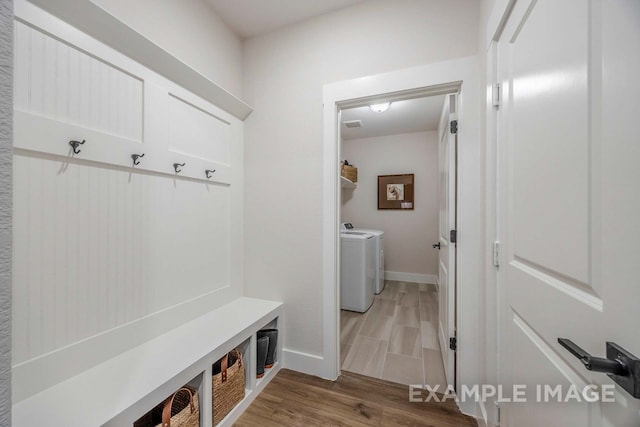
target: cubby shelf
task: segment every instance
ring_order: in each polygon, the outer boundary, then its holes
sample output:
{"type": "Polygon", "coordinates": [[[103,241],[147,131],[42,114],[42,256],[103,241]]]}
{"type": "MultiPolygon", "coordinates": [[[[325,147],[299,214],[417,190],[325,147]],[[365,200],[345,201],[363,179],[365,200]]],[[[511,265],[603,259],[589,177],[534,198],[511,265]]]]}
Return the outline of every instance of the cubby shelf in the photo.
{"type": "Polygon", "coordinates": [[[353,189],[357,188],[357,184],[351,181],[343,176],[341,176],[341,187],[344,188],[348,188],[353,189]]]}
{"type": "MultiPolygon", "coordinates": [[[[211,365],[232,349],[248,341],[248,351],[244,354],[247,380],[245,399],[217,426],[227,426],[232,424],[281,368],[280,359],[260,380],[256,380],[256,332],[263,327],[276,325],[282,331],[283,305],[279,302],[242,297],[109,360],[97,366],[14,405],[12,417],[13,425],[17,427],[28,427],[38,425],[58,425],[68,427],[101,426],[105,427],[132,426],[133,422],[180,387],[200,376],[201,426],[212,427],[211,379],[211,365]]],[[[282,356],[282,339],[278,339],[277,358],[282,356]]]]}

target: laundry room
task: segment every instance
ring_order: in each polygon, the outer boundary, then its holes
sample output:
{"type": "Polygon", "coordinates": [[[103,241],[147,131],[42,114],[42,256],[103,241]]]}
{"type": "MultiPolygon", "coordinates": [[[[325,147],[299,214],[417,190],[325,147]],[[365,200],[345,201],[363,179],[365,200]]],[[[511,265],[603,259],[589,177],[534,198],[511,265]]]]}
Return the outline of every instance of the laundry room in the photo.
{"type": "Polygon", "coordinates": [[[448,104],[447,95],[442,94],[342,109],[340,118],[341,158],[341,315],[341,369],[402,384],[446,384],[439,332],[439,234],[441,161],[439,129],[448,104]]]}

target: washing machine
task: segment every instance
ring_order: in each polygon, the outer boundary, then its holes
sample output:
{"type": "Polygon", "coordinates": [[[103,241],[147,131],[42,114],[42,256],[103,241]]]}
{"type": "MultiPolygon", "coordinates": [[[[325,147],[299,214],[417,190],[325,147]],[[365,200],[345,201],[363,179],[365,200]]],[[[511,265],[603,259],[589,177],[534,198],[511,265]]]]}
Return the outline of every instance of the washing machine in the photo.
{"type": "Polygon", "coordinates": [[[369,233],[353,232],[341,233],[341,282],[340,286],[341,304],[342,309],[364,313],[368,310],[374,301],[375,271],[375,236],[369,233]]]}
{"type": "Polygon", "coordinates": [[[385,285],[384,274],[385,259],[384,256],[384,231],[379,230],[355,228],[351,223],[343,223],[341,226],[341,233],[350,232],[361,232],[375,235],[374,236],[375,242],[375,249],[376,257],[375,261],[376,265],[376,273],[374,290],[376,294],[380,294],[383,290],[385,285]]]}

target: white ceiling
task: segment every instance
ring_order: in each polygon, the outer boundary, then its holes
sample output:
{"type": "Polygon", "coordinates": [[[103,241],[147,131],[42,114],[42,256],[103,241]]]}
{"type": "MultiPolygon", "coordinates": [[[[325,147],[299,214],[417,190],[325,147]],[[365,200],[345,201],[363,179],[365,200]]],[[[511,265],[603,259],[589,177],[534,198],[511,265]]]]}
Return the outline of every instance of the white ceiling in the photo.
{"type": "Polygon", "coordinates": [[[244,38],[255,36],[288,25],[365,1],[366,0],[205,0],[234,32],[244,38]]]}
{"type": "Polygon", "coordinates": [[[436,96],[393,102],[387,111],[380,113],[374,112],[367,106],[342,110],[341,121],[341,135],[344,140],[392,135],[406,133],[437,130],[440,117],[444,103],[445,95],[436,96]],[[344,121],[361,120],[363,125],[359,128],[346,128],[344,121]]]}

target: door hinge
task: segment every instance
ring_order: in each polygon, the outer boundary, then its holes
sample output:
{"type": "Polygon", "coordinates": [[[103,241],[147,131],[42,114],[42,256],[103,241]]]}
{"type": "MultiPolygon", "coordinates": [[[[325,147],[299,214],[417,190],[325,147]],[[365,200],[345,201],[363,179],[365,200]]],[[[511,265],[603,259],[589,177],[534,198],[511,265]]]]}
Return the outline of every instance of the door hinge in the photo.
{"type": "Polygon", "coordinates": [[[497,107],[500,106],[501,102],[501,88],[500,83],[494,83],[492,87],[492,105],[497,107]]]}
{"type": "Polygon", "coordinates": [[[493,246],[493,264],[495,267],[499,267],[500,263],[500,254],[501,246],[499,241],[494,241],[493,246]]]}
{"type": "Polygon", "coordinates": [[[449,348],[454,351],[458,350],[457,349],[457,338],[455,337],[450,337],[449,342],[449,348]]]}
{"type": "Polygon", "coordinates": [[[451,243],[457,243],[457,231],[455,230],[451,230],[450,233],[450,239],[449,239],[451,243]]]}
{"type": "Polygon", "coordinates": [[[458,121],[456,120],[452,120],[450,124],[450,130],[451,134],[457,134],[458,128],[458,121]]]}

